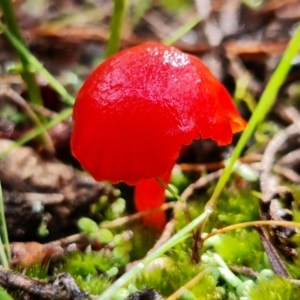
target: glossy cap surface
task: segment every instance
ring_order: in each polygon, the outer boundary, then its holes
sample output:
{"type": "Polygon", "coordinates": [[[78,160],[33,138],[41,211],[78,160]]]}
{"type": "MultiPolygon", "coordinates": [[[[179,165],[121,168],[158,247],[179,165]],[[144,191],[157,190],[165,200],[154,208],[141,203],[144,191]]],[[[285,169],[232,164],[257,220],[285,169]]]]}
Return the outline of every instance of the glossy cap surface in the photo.
{"type": "Polygon", "coordinates": [[[71,143],[72,152],[86,170],[90,172],[96,180],[108,180],[114,183],[122,181],[133,185],[141,180],[162,176],[171,170],[179,154],[180,149],[183,144],[189,144],[193,139],[204,138],[211,138],[221,145],[229,144],[232,140],[233,133],[244,129],[246,123],[239,115],[228,93],[221,83],[217,80],[198,58],[185,54],[173,47],[157,44],[145,44],[122,51],[106,60],[89,76],[78,93],[73,113],[74,127],[71,143]]]}

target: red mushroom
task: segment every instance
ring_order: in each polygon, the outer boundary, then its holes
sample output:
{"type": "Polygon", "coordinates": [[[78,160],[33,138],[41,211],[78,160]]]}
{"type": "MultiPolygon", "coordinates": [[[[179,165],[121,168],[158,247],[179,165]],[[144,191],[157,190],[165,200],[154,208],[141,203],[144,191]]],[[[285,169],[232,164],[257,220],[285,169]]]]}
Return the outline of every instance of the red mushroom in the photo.
{"type": "Polygon", "coordinates": [[[243,130],[246,124],[240,116],[224,86],[218,81],[198,58],[185,54],[173,47],[153,43],[138,46],[122,51],[106,60],[89,76],[78,93],[73,113],[74,127],[71,141],[72,153],[96,180],[109,180],[114,183],[123,181],[132,186],[144,180],[167,176],[176,162],[181,147],[190,143],[193,139],[210,138],[214,140],[220,145],[230,144],[233,133],[243,130]]]}

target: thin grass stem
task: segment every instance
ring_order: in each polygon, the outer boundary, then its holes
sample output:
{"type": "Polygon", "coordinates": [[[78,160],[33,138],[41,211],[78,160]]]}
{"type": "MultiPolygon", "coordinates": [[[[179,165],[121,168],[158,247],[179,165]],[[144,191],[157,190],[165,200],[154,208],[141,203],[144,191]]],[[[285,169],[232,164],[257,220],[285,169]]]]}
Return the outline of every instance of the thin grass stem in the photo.
{"type": "Polygon", "coordinates": [[[126,4],[126,0],[114,0],[114,9],[110,27],[110,37],[108,41],[106,50],[105,55],[106,59],[107,58],[114,54],[118,52],[119,48],[121,31],[124,15],[126,4]]]}
{"type": "MultiPolygon", "coordinates": [[[[26,83],[30,101],[31,103],[36,104],[43,106],[43,103],[40,90],[38,85],[34,74],[33,74],[30,62],[25,59],[21,54],[17,47],[15,49],[20,59],[23,69],[21,74],[24,81],[26,83]]],[[[3,16],[7,24],[7,26],[10,31],[24,48],[26,48],[26,44],[20,27],[17,21],[14,10],[11,0],[2,0],[0,3],[3,12],[3,16]]]]}
{"type": "Polygon", "coordinates": [[[37,73],[40,73],[48,82],[51,86],[61,97],[64,102],[70,105],[73,105],[74,101],[74,100],[73,96],[69,94],[65,88],[46,70],[43,66],[28,50],[13,34],[0,20],[0,30],[2,30],[4,34],[11,43],[18,53],[30,64],[32,69],[37,73]]]}
{"type": "Polygon", "coordinates": [[[164,182],[161,178],[157,177],[156,180],[159,184],[163,186],[166,190],[170,192],[172,196],[180,202],[180,203],[185,204],[185,202],[181,197],[181,196],[176,193],[169,185],[164,182]]]}
{"type": "Polygon", "coordinates": [[[3,265],[4,267],[8,267],[9,263],[11,259],[11,255],[9,241],[7,228],[5,214],[4,203],[2,190],[1,181],[0,184],[0,231],[1,241],[3,241],[5,254],[7,263],[7,266],[3,265]]]}
{"type": "Polygon", "coordinates": [[[47,123],[42,126],[36,127],[36,128],[32,130],[24,136],[16,141],[12,146],[5,150],[0,153],[0,159],[4,158],[7,155],[14,149],[22,145],[23,145],[32,139],[36,137],[42,133],[43,131],[51,128],[58,124],[69,117],[72,113],[72,109],[68,108],[59,113],[57,116],[47,123]]]}
{"type": "Polygon", "coordinates": [[[169,37],[165,38],[162,42],[163,44],[170,45],[174,44],[175,42],[181,38],[187,33],[200,22],[201,22],[201,19],[198,13],[197,14],[192,16],[180,27],[173,32],[172,33],[169,37]]]}
{"type": "Polygon", "coordinates": [[[13,299],[6,291],[1,285],[0,288],[0,299],[3,300],[13,300],[13,299]]]}

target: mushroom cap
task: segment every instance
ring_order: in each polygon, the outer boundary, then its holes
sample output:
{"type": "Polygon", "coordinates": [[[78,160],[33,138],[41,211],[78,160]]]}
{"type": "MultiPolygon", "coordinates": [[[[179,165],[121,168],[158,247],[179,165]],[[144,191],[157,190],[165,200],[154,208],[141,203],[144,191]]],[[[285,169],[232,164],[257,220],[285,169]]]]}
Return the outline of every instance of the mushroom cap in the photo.
{"type": "Polygon", "coordinates": [[[73,154],[87,171],[98,181],[108,180],[114,183],[123,181],[132,186],[143,179],[148,179],[162,176],[171,170],[177,159],[182,145],[187,145],[194,139],[205,139],[210,138],[220,145],[225,145],[231,143],[233,133],[244,129],[246,123],[240,116],[224,86],[215,78],[204,64],[197,58],[184,53],[173,47],[153,43],[138,46],[122,51],[111,57],[97,67],[95,71],[89,76],[78,93],[73,112],[74,128],[71,140],[71,146],[73,154]]]}

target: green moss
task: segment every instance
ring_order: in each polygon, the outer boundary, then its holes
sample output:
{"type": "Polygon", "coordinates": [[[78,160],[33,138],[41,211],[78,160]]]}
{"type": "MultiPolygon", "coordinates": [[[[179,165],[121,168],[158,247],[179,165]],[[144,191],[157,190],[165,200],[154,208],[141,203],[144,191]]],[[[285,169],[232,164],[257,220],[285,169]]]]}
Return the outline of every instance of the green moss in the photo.
{"type": "Polygon", "coordinates": [[[79,286],[82,290],[87,291],[92,294],[101,294],[110,284],[111,278],[117,275],[119,272],[113,272],[114,276],[108,276],[111,272],[105,273],[108,271],[118,265],[112,253],[104,254],[103,250],[97,252],[93,251],[87,253],[77,252],[70,255],[66,258],[64,264],[63,263],[57,272],[67,272],[71,274],[79,286]]]}
{"type": "Polygon", "coordinates": [[[226,299],[225,297],[224,290],[219,287],[216,287],[217,283],[213,277],[209,275],[206,275],[202,280],[191,288],[191,290],[198,300],[219,300],[226,299]]]}
{"type": "MultiPolygon", "coordinates": [[[[298,257],[292,261],[286,261],[285,264],[287,267],[292,277],[292,278],[296,279],[300,279],[300,258],[298,257]]],[[[297,253],[299,253],[300,249],[298,247],[297,249],[297,253]]]]}
{"type": "Polygon", "coordinates": [[[300,292],[299,287],[293,284],[287,279],[279,277],[274,277],[267,280],[260,280],[257,286],[252,287],[249,292],[249,297],[250,295],[251,300],[296,300],[300,299],[300,292]]]}
{"type": "Polygon", "coordinates": [[[139,222],[135,222],[137,223],[132,224],[130,228],[132,230],[133,234],[132,238],[130,239],[131,245],[132,246],[130,252],[129,251],[132,261],[137,260],[143,258],[147,253],[153,246],[158,237],[154,230],[145,226],[139,222]]]}
{"type": "Polygon", "coordinates": [[[221,241],[215,244],[214,248],[217,253],[230,265],[241,265],[249,267],[259,271],[267,267],[264,261],[264,249],[260,240],[258,233],[254,229],[252,230],[241,229],[221,235],[221,241]]]}
{"type": "MultiPolygon", "coordinates": [[[[208,232],[215,228],[221,228],[233,224],[256,220],[260,220],[259,211],[259,199],[249,190],[241,190],[235,187],[231,187],[230,190],[225,190],[223,194],[219,198],[216,211],[210,216],[206,226],[205,231],[208,232]]],[[[203,212],[205,204],[209,198],[209,196],[205,194],[200,195],[194,195],[188,204],[190,214],[193,219],[203,212]]],[[[187,225],[186,217],[182,209],[176,212],[176,229],[177,231],[187,225]]]]}
{"type": "MultiPolygon", "coordinates": [[[[136,280],[135,284],[138,289],[145,288],[152,288],[156,290],[163,296],[167,297],[173,293],[201,272],[201,267],[197,265],[194,265],[189,262],[185,261],[184,262],[176,261],[176,262],[168,258],[160,259],[160,266],[151,266],[144,271],[136,280]]],[[[216,282],[210,275],[206,275],[203,279],[192,288],[191,291],[198,299],[208,299],[204,297],[206,294],[210,294],[215,290],[216,282]],[[200,294],[205,298],[198,298],[200,294]]]]}
{"type": "Polygon", "coordinates": [[[208,224],[208,228],[218,228],[233,224],[236,224],[248,221],[258,220],[260,219],[259,212],[259,205],[258,200],[251,192],[251,190],[237,190],[233,189],[230,194],[230,191],[223,193],[219,199],[216,211],[212,215],[208,224]]]}
{"type": "MultiPolygon", "coordinates": [[[[126,201],[122,198],[120,197],[121,193],[119,189],[114,189],[113,191],[113,195],[110,196],[104,195],[99,198],[97,202],[91,205],[90,210],[91,215],[88,217],[90,217],[98,223],[99,222],[105,222],[109,221],[114,220],[124,215],[126,208],[126,201]]],[[[111,186],[109,186],[109,191],[111,188],[111,186]]]]}
{"type": "Polygon", "coordinates": [[[106,277],[102,275],[95,277],[91,276],[81,277],[83,276],[78,276],[74,277],[78,285],[82,290],[87,291],[91,294],[98,295],[105,291],[109,286],[110,284],[110,280],[106,277]]]}
{"type": "MultiPolygon", "coordinates": [[[[25,275],[32,278],[45,279],[48,277],[49,263],[49,262],[42,264],[39,262],[40,263],[36,263],[32,266],[26,268],[26,272],[25,275]]],[[[24,268],[23,267],[21,268],[17,266],[15,269],[18,272],[22,273],[24,272],[24,268]]]]}
{"type": "Polygon", "coordinates": [[[73,276],[80,276],[84,278],[91,274],[93,276],[106,271],[113,267],[115,263],[111,255],[104,255],[103,251],[95,252],[93,251],[89,253],[84,253],[78,252],[74,253],[66,258],[66,262],[62,267],[62,271],[70,273],[73,276]]]}

